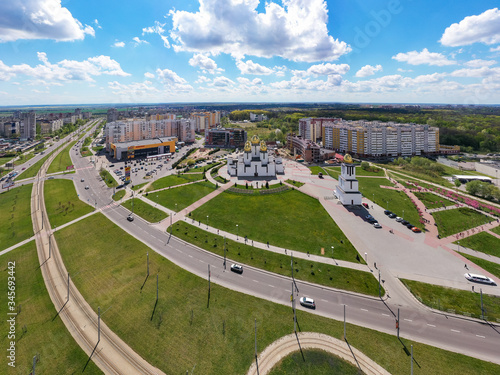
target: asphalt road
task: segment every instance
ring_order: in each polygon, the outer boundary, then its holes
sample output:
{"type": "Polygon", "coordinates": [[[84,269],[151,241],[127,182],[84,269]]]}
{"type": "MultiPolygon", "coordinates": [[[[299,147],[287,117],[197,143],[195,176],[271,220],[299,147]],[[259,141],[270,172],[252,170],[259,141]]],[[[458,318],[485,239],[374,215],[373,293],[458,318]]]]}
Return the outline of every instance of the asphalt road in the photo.
{"type": "MultiPolygon", "coordinates": [[[[396,318],[400,307],[400,338],[410,339],[438,347],[500,364],[500,327],[484,322],[480,322],[433,312],[422,306],[416,308],[412,307],[392,305],[390,301],[356,295],[319,286],[297,281],[299,291],[295,297],[306,296],[315,298],[317,306],[316,310],[308,310],[298,305],[298,309],[303,309],[315,314],[342,321],[343,317],[344,305],[346,305],[347,322],[396,335],[396,318]]],[[[162,255],[181,267],[203,278],[208,278],[208,267],[210,263],[211,281],[233,290],[252,295],[284,305],[290,306],[291,279],[246,266],[242,275],[235,274],[228,269],[232,261],[227,260],[227,270],[223,269],[223,258],[204,251],[159,231],[137,216],[133,222],[126,221],[129,211],[120,206],[116,206],[111,198],[112,189],[107,188],[86,158],[77,157],[73,159],[78,172],[75,176],[75,184],[82,199],[92,205],[97,205],[109,219],[162,255]],[[84,183],[79,182],[81,178],[85,179],[84,183]],[[88,185],[89,191],[83,188],[88,185]]]]}

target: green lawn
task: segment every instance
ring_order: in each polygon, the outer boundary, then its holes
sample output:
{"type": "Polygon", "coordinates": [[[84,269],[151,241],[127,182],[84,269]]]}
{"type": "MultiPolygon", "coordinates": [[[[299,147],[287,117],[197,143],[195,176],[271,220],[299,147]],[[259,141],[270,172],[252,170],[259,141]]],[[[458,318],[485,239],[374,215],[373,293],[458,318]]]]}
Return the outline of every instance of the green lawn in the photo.
{"type": "Polygon", "coordinates": [[[490,230],[495,233],[499,235],[500,235],[500,226],[497,226],[491,229],[490,230]]]}
{"type": "Polygon", "coordinates": [[[132,188],[132,190],[136,191],[139,190],[147,184],[147,181],[146,183],[142,183],[137,185],[133,185],[132,188]]]}
{"type": "Polygon", "coordinates": [[[288,179],[284,182],[286,182],[298,188],[299,188],[304,185],[304,183],[297,181],[288,179]]]}
{"type": "Polygon", "coordinates": [[[473,235],[459,240],[454,242],[456,244],[462,246],[481,252],[487,254],[495,256],[500,257],[500,239],[486,232],[480,232],[473,235]]]}
{"type": "Polygon", "coordinates": [[[102,179],[106,184],[109,187],[114,187],[118,186],[118,184],[114,178],[107,170],[103,169],[101,169],[99,173],[102,179]]]}
{"type": "Polygon", "coordinates": [[[215,189],[215,185],[208,182],[201,182],[179,187],[151,193],[147,195],[149,199],[161,205],[177,212],[182,210],[210,193],[215,189]]]}
{"type": "MultiPolygon", "coordinates": [[[[444,287],[411,280],[400,279],[405,285],[416,297],[420,301],[426,305],[442,311],[454,310],[456,314],[461,314],[477,318],[481,318],[481,312],[480,293],[444,287]]],[[[500,319],[500,297],[492,295],[483,294],[483,304],[484,308],[487,312],[485,314],[489,320],[495,321],[496,319],[500,319]]],[[[478,285],[476,291],[481,287],[478,285]]]]}
{"type": "Polygon", "coordinates": [[[204,173],[186,173],[188,174],[172,175],[158,179],[153,182],[148,189],[148,191],[151,191],[173,186],[184,184],[195,181],[198,181],[204,179],[204,173]]]}
{"type": "MultiPolygon", "coordinates": [[[[207,307],[207,281],[191,274],[168,261],[125,232],[101,215],[97,214],[55,233],[65,263],[70,274],[78,274],[73,281],[91,307],[96,311],[98,306],[107,311],[103,316],[103,321],[146,360],[169,374],[182,374],[195,368],[195,373],[224,375],[245,374],[254,359],[254,320],[257,320],[257,339],[259,352],[279,338],[293,331],[290,307],[273,303],[227,289],[212,283],[210,302],[207,307]],[[149,250],[151,276],[145,282],[146,270],[146,254],[149,250]],[[156,291],[156,274],[159,274],[159,299],[155,309],[156,291]]],[[[451,352],[403,339],[406,348],[413,344],[414,355],[420,366],[414,369],[414,375],[471,373],[488,375],[498,374],[500,366],[451,352]]],[[[400,341],[393,336],[347,323],[347,333],[350,344],[360,350],[395,375],[408,374],[409,360],[400,341]]],[[[320,332],[341,339],[343,335],[343,323],[299,310],[297,316],[301,331],[320,332]]]]}
{"type": "Polygon", "coordinates": [[[114,201],[118,201],[123,198],[126,194],[126,191],[124,190],[120,190],[116,192],[112,197],[114,201]]]}
{"type": "Polygon", "coordinates": [[[35,155],[33,152],[31,152],[27,154],[20,155],[19,159],[17,159],[14,163],[16,166],[20,165],[32,159],[35,155]]]}
{"type": "Polygon", "coordinates": [[[32,236],[33,236],[33,228],[31,218],[31,211],[30,200],[32,189],[32,184],[27,184],[4,192],[0,194],[0,251],[7,248],[32,236]]]}
{"type": "Polygon", "coordinates": [[[467,207],[460,207],[460,208],[434,212],[432,214],[438,227],[439,234],[441,237],[445,237],[456,234],[489,222],[491,218],[467,207]]]}
{"type": "Polygon", "coordinates": [[[53,151],[46,155],[37,162],[30,167],[28,168],[24,171],[22,173],[18,178],[19,179],[25,179],[30,178],[36,176],[38,172],[43,164],[52,154],[55,150],[53,150],[53,151]]]}
{"type": "Polygon", "coordinates": [[[306,350],[294,352],[283,359],[270,371],[269,375],[349,375],[359,375],[359,368],[335,355],[322,350],[312,349],[306,349],[306,350]]]}
{"type": "Polygon", "coordinates": [[[68,166],[69,166],[73,165],[73,161],[72,163],[70,156],[70,151],[73,146],[76,142],[77,141],[73,141],[60,152],[54,159],[49,167],[47,172],[48,174],[53,173],[66,171],[68,166]]]}
{"type": "Polygon", "coordinates": [[[389,164],[385,164],[383,165],[386,169],[391,170],[395,173],[399,173],[419,179],[437,184],[450,188],[456,187],[450,182],[446,179],[442,177],[437,177],[415,171],[411,171],[405,170],[400,167],[389,164]]]}
{"type": "Polygon", "coordinates": [[[356,262],[357,252],[350,242],[317,200],[296,190],[289,190],[280,194],[258,195],[244,195],[234,194],[223,192],[193,212],[192,217],[197,220],[204,222],[209,214],[211,226],[218,228],[231,233],[237,234],[236,224],[238,224],[238,231],[240,236],[246,236],[257,241],[289,249],[321,255],[321,247],[325,250],[326,256],[330,256],[331,246],[335,247],[336,258],[356,262]]]}
{"type": "MultiPolygon", "coordinates": [[[[45,202],[48,215],[52,227],[62,225],[88,213],[92,212],[94,208],[83,202],[79,199],[72,180],[58,179],[44,181],[44,190],[45,202]]],[[[95,202],[89,202],[92,206],[95,202]]]]}
{"type": "Polygon", "coordinates": [[[359,177],[359,189],[363,196],[373,201],[380,206],[391,211],[419,228],[423,229],[423,225],[419,221],[419,217],[417,209],[408,196],[403,192],[390,189],[382,188],[379,186],[393,186],[393,184],[388,180],[384,178],[367,178],[359,177]]]}
{"type": "Polygon", "coordinates": [[[414,195],[424,204],[426,208],[431,209],[437,208],[445,206],[452,206],[456,204],[456,203],[447,199],[432,193],[424,192],[414,192],[414,195]]]}
{"type": "Polygon", "coordinates": [[[494,275],[500,278],[500,264],[493,262],[488,261],[481,258],[478,258],[468,254],[462,253],[461,254],[472,262],[494,275]]]}
{"type": "MultiPolygon", "coordinates": [[[[77,344],[59,317],[47,292],[39,266],[35,242],[33,241],[1,257],[2,271],[0,275],[0,281],[6,291],[0,295],[1,310],[6,313],[9,300],[7,294],[8,268],[8,262],[15,262],[15,306],[20,309],[16,319],[16,368],[7,367],[8,361],[5,354],[2,360],[2,373],[7,375],[14,374],[25,375],[31,372],[34,355],[39,355],[39,360],[36,366],[36,374],[74,374],[81,373],[89,358],[77,344]]],[[[3,333],[0,342],[6,353],[11,341],[8,337],[9,328],[6,315],[0,325],[3,333]]],[[[86,368],[84,374],[103,374],[94,363],[90,362],[86,368]]]]}
{"type": "MultiPolygon", "coordinates": [[[[133,199],[133,206],[134,213],[141,217],[148,222],[153,223],[159,222],[164,219],[168,217],[168,214],[148,204],[140,199],[133,199]]],[[[132,198],[122,203],[122,206],[132,211],[132,198]]]]}
{"type": "MultiPolygon", "coordinates": [[[[373,296],[379,296],[378,283],[372,273],[295,258],[294,263],[294,277],[298,279],[339,289],[352,291],[373,296]]],[[[238,242],[226,239],[226,256],[235,262],[249,265],[275,273],[291,277],[290,256],[271,252],[251,246],[251,240],[246,246],[243,241],[238,242]]],[[[172,234],[197,246],[224,257],[224,237],[201,230],[200,223],[189,221],[189,225],[184,222],[176,222],[172,234]]],[[[385,294],[383,287],[380,293],[385,294]]],[[[207,225],[205,220],[201,225],[207,225]]],[[[331,258],[331,248],[328,254],[331,258]]]]}
{"type": "Polygon", "coordinates": [[[316,166],[307,167],[310,169],[312,175],[318,175],[319,172],[324,173],[324,171],[322,167],[316,166]]]}
{"type": "Polygon", "coordinates": [[[15,154],[14,156],[10,156],[2,157],[0,159],[0,166],[1,166],[7,163],[16,157],[15,154]]]}
{"type": "MultiPolygon", "coordinates": [[[[385,177],[385,174],[382,168],[378,167],[372,167],[378,170],[377,171],[367,170],[363,170],[360,166],[356,167],[356,176],[364,177],[375,176],[385,177]]],[[[335,166],[337,167],[328,167],[324,168],[324,169],[335,172],[334,173],[334,175],[339,176],[341,171],[341,167],[339,166],[335,166]]]]}
{"type": "Polygon", "coordinates": [[[324,169],[330,177],[331,177],[338,180],[338,179],[340,175],[340,167],[325,167],[324,169]]]}

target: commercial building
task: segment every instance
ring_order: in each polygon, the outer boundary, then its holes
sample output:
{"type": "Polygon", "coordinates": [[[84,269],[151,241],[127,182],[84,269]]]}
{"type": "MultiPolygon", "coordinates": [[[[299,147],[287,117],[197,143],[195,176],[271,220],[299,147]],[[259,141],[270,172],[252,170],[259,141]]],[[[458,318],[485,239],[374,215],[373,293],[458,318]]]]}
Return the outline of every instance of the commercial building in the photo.
{"type": "Polygon", "coordinates": [[[177,137],[160,137],[153,139],[148,139],[135,141],[111,143],[110,148],[114,158],[119,160],[130,159],[145,158],[149,156],[158,155],[175,152],[175,145],[177,141],[177,137]]]}
{"type": "Polygon", "coordinates": [[[299,156],[307,162],[312,163],[316,163],[320,162],[321,158],[321,150],[319,145],[312,141],[308,139],[304,139],[301,137],[294,134],[288,134],[287,137],[287,147],[295,157],[299,156]]]}
{"type": "Polygon", "coordinates": [[[235,148],[243,148],[247,139],[247,135],[246,131],[242,129],[228,128],[213,128],[205,132],[205,147],[235,148]]]}
{"type": "Polygon", "coordinates": [[[411,156],[427,154],[435,154],[439,152],[439,129],[428,125],[410,124],[403,124],[391,122],[386,123],[375,121],[347,121],[337,118],[306,118],[299,121],[299,133],[302,138],[314,141],[321,139],[324,148],[344,153],[349,153],[362,157],[388,157],[411,156]]]}

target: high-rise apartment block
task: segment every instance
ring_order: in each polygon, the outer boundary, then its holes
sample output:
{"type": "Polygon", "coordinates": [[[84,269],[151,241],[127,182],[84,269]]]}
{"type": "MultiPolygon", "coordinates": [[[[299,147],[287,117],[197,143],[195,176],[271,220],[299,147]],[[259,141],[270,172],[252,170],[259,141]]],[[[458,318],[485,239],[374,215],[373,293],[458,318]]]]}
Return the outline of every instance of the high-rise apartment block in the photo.
{"type": "Polygon", "coordinates": [[[20,130],[20,137],[23,139],[34,139],[36,135],[36,115],[35,111],[30,111],[25,113],[21,113],[20,130]]]}
{"type": "Polygon", "coordinates": [[[108,123],[117,121],[118,119],[118,111],[115,109],[117,108],[109,108],[107,112],[107,121],[108,123]]]}
{"type": "Polygon", "coordinates": [[[243,148],[247,139],[247,135],[246,131],[242,129],[224,128],[219,127],[210,129],[205,133],[205,146],[208,147],[233,148],[243,148]]]}
{"type": "Polygon", "coordinates": [[[324,148],[357,155],[361,157],[387,157],[410,156],[426,154],[433,154],[439,152],[439,129],[428,125],[410,124],[405,124],[390,122],[386,123],[375,121],[347,121],[336,118],[328,119],[324,118],[320,119],[306,118],[299,121],[299,133],[302,138],[314,141],[321,139],[324,148]]]}
{"type": "Polygon", "coordinates": [[[221,116],[219,111],[215,111],[211,112],[207,112],[195,113],[191,114],[191,119],[194,120],[195,132],[204,132],[211,128],[218,126],[220,123],[221,116]]]}

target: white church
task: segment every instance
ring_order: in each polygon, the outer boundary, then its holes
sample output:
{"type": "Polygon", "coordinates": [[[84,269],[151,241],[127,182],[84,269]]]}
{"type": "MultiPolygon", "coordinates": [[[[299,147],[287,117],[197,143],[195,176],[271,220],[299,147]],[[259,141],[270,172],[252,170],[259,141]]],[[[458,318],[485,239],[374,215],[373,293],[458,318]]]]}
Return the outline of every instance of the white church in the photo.
{"type": "Polygon", "coordinates": [[[269,154],[266,143],[260,140],[258,136],[254,135],[251,139],[251,141],[246,141],[243,152],[239,154],[236,158],[228,157],[228,173],[230,176],[245,177],[274,177],[278,174],[284,174],[284,166],[281,157],[276,157],[269,154]]]}
{"type": "Polygon", "coordinates": [[[339,178],[339,183],[336,188],[336,193],[340,202],[344,205],[361,205],[362,201],[362,195],[359,191],[359,187],[355,172],[356,165],[352,164],[352,158],[348,153],[344,157],[344,162],[341,166],[341,174],[339,178]]]}

